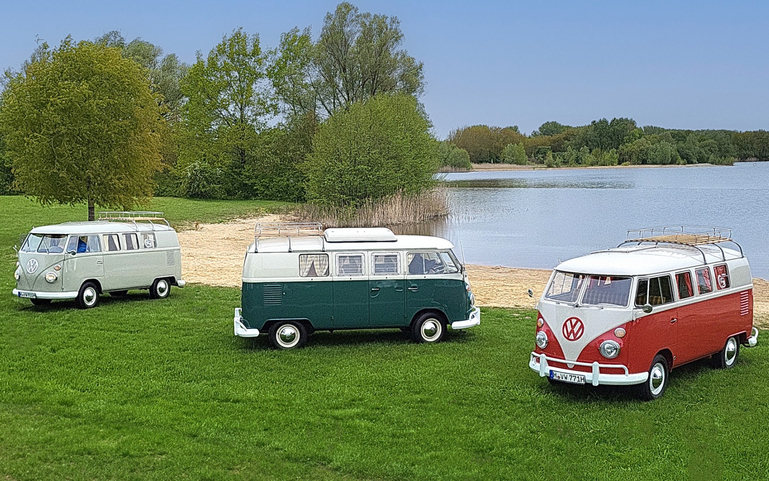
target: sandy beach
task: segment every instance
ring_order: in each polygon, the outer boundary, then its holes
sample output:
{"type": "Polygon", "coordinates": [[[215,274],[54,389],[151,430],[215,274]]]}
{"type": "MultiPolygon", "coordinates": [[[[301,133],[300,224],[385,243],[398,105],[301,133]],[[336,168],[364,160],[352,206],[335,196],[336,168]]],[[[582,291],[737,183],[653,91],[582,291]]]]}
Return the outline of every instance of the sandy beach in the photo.
{"type": "MultiPolygon", "coordinates": [[[[241,219],[219,224],[196,224],[195,228],[179,232],[179,238],[182,249],[183,276],[187,282],[219,286],[240,287],[243,259],[247,248],[254,238],[254,227],[257,222],[276,222],[282,220],[280,216],[270,215],[255,219],[241,219]]],[[[493,266],[468,265],[467,270],[478,305],[490,307],[510,307],[533,308],[543,291],[550,274],[550,270],[527,269],[493,266]],[[528,289],[532,289],[533,297],[527,296],[528,289]]],[[[769,284],[766,280],[754,278],[754,305],[755,323],[764,327],[769,327],[769,284]]]]}

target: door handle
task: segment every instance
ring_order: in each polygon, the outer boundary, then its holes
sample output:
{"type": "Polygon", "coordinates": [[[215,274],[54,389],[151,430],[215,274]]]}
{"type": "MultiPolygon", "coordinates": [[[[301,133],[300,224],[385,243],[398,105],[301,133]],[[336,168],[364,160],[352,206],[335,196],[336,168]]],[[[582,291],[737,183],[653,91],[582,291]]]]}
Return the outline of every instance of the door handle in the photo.
{"type": "Polygon", "coordinates": [[[670,323],[675,323],[677,322],[677,318],[672,318],[674,319],[671,319],[670,323]]]}
{"type": "Polygon", "coordinates": [[[372,290],[370,291],[375,292],[377,292],[381,289],[378,287],[374,287],[370,289],[372,290]]]}
{"type": "Polygon", "coordinates": [[[402,292],[404,291],[403,287],[396,287],[395,290],[397,292],[402,292]]]}
{"type": "Polygon", "coordinates": [[[103,263],[103,261],[97,261],[96,264],[98,265],[102,265],[103,263]]]}
{"type": "Polygon", "coordinates": [[[407,289],[413,292],[417,292],[418,290],[418,286],[412,286],[407,289]]]}

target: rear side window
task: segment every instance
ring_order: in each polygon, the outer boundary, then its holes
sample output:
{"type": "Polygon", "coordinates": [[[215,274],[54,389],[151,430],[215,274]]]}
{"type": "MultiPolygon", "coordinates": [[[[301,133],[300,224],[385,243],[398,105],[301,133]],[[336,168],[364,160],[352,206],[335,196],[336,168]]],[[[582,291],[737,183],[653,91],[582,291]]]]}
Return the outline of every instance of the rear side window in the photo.
{"type": "Polygon", "coordinates": [[[329,265],[328,254],[299,254],[299,271],[301,277],[325,277],[329,275],[329,265]]]}
{"type": "Polygon", "coordinates": [[[130,233],[132,234],[123,234],[125,243],[125,250],[135,250],[139,248],[138,240],[136,234],[130,233]]]}
{"type": "Polygon", "coordinates": [[[143,248],[154,248],[156,247],[156,243],[155,234],[153,233],[142,233],[141,236],[141,244],[143,248]]]}
{"type": "Polygon", "coordinates": [[[718,265],[714,267],[714,274],[716,281],[716,285],[718,289],[725,289],[730,287],[730,282],[728,273],[726,265],[718,265]]]}
{"type": "Polygon", "coordinates": [[[706,267],[695,270],[695,272],[698,288],[699,293],[702,294],[712,292],[712,285],[710,273],[709,268],[706,267]]]}
{"type": "Polygon", "coordinates": [[[690,272],[684,272],[676,274],[676,280],[678,291],[679,299],[684,299],[690,297],[694,295],[691,278],[690,272]]]}
{"type": "Polygon", "coordinates": [[[341,255],[341,254],[337,256],[337,276],[363,276],[363,254],[349,254],[341,255]]]}
{"type": "Polygon", "coordinates": [[[670,276],[667,275],[653,278],[640,280],[638,286],[635,303],[638,307],[648,304],[654,306],[668,303],[673,301],[670,276]]]}

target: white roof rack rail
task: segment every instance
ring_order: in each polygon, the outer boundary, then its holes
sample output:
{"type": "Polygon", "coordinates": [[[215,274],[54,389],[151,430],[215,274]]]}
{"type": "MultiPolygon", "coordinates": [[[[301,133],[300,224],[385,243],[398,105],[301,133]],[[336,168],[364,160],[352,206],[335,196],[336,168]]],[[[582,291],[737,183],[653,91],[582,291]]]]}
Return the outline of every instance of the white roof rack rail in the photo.
{"type": "Polygon", "coordinates": [[[717,244],[729,242],[739,247],[740,255],[744,257],[742,247],[732,239],[732,231],[728,228],[699,226],[682,226],[662,226],[628,230],[627,239],[618,246],[635,243],[640,245],[650,243],[655,245],[664,244],[680,245],[694,248],[703,253],[703,259],[705,259],[705,254],[699,246],[711,245],[721,250],[722,258],[726,258],[723,249],[717,244]]]}
{"type": "Polygon", "coordinates": [[[132,222],[136,228],[137,222],[145,222],[151,225],[153,229],[156,224],[161,222],[170,227],[169,223],[163,216],[163,212],[153,211],[102,211],[98,213],[98,220],[102,220],[120,222],[132,222]]]}
{"type": "Polygon", "coordinates": [[[280,237],[303,236],[319,236],[323,235],[323,225],[318,222],[275,222],[271,223],[257,223],[255,227],[255,238],[258,239],[262,237],[280,237]]]}

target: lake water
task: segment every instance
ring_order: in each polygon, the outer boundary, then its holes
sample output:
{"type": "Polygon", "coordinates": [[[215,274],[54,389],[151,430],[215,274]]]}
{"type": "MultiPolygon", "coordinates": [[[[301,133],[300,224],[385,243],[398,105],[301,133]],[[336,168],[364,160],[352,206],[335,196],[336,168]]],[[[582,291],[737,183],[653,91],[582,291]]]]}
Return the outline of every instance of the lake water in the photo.
{"type": "Polygon", "coordinates": [[[733,166],[706,166],[651,168],[576,169],[455,173],[446,175],[451,213],[447,219],[429,227],[433,234],[450,239],[457,247],[456,252],[471,264],[550,269],[561,261],[600,249],[615,246],[625,240],[628,230],[660,225],[693,225],[731,228],[735,240],[739,242],[750,261],[754,277],[769,279],[769,190],[769,162],[756,163],[739,163],[733,166]]]}

